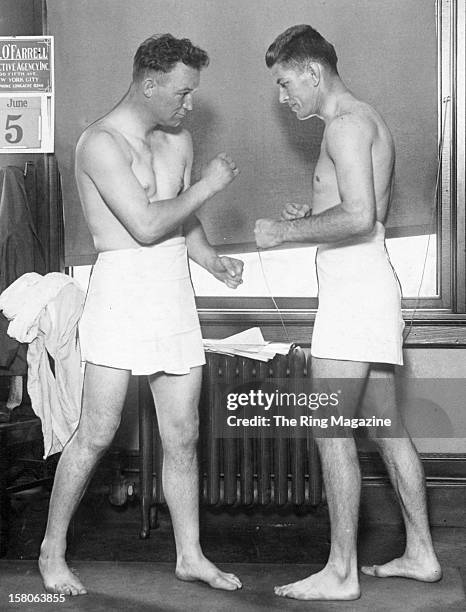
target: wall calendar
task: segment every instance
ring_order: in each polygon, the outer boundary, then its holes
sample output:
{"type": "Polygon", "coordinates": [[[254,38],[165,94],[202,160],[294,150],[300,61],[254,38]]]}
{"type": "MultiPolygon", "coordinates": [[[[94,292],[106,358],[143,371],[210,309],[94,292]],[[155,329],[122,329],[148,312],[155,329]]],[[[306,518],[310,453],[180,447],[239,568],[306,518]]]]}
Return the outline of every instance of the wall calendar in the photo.
{"type": "Polygon", "coordinates": [[[32,36],[30,37],[0,37],[0,153],[46,153],[54,151],[54,70],[53,36],[32,36]]]}

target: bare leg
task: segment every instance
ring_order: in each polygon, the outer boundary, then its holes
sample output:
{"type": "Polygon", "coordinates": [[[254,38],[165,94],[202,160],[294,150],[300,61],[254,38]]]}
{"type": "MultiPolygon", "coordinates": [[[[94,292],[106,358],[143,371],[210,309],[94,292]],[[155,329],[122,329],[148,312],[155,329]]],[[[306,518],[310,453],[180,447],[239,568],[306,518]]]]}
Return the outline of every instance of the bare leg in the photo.
{"type": "MultiPolygon", "coordinates": [[[[300,581],[280,587],[275,587],[275,593],[281,596],[304,600],[352,600],[360,597],[357,562],[357,532],[360,491],[360,472],[356,446],[353,438],[330,438],[316,438],[320,453],[325,487],[329,509],[331,528],[331,548],[328,561],[323,570],[300,581]]],[[[314,358],[312,362],[313,379],[350,378],[354,379],[351,396],[346,399],[356,407],[363,391],[369,367],[366,363],[319,359],[314,358]]]]}
{"type": "MultiPolygon", "coordinates": [[[[401,509],[406,530],[406,548],[403,555],[385,564],[361,567],[361,571],[366,574],[379,577],[400,576],[430,582],[439,581],[443,575],[433,548],[428,520],[423,468],[416,450],[406,430],[402,427],[399,438],[374,438],[386,466],[401,509]]],[[[365,400],[372,405],[374,415],[397,419],[394,388],[393,371],[386,371],[385,376],[390,384],[378,384],[376,378],[370,377],[367,387],[365,400]]]]}
{"type": "Polygon", "coordinates": [[[39,567],[46,590],[69,595],[79,595],[87,592],[83,585],[68,567],[65,560],[66,536],[70,521],[81,499],[95,466],[111,442],[120,422],[121,413],[126,394],[130,373],[125,370],[119,370],[87,363],[85,372],[81,416],[79,426],[63,451],[57,468],[50,503],[46,533],[40,549],[39,567]]]}
{"type": "Polygon", "coordinates": [[[188,581],[201,580],[206,582],[214,588],[229,590],[241,588],[241,583],[235,575],[222,572],[203,555],[199,540],[199,489],[197,456],[198,422],[198,408],[202,371],[201,367],[196,367],[187,375],[170,375],[159,373],[149,377],[156,407],[160,433],[164,452],[163,471],[163,486],[173,525],[177,554],[176,575],[179,579],[188,581]]]}

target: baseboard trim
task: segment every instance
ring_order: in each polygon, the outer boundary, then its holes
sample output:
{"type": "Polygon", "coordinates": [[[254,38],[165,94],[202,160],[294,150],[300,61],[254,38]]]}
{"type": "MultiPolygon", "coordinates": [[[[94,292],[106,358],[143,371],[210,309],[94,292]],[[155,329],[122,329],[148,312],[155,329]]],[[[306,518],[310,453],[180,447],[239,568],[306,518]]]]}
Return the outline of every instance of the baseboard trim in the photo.
{"type": "MultiPolygon", "coordinates": [[[[424,468],[427,486],[466,486],[466,454],[458,453],[421,453],[420,457],[424,468]]],[[[381,485],[389,483],[384,464],[377,452],[368,452],[364,451],[359,453],[363,485],[381,485]]],[[[122,469],[139,470],[139,450],[121,450],[115,448],[108,453],[114,457],[118,454],[122,469]]]]}
{"type": "MultiPolygon", "coordinates": [[[[435,526],[466,527],[466,454],[424,454],[421,457],[426,479],[427,497],[430,525],[435,526]]],[[[400,510],[393,490],[391,486],[383,463],[378,453],[368,453],[362,452],[360,457],[363,487],[361,501],[361,514],[362,520],[370,523],[393,524],[398,524],[402,522],[400,510]]]]}
{"type": "MultiPolygon", "coordinates": [[[[466,454],[453,453],[422,453],[421,458],[425,473],[430,524],[436,526],[466,527],[466,454]]],[[[363,522],[387,524],[400,524],[402,520],[398,504],[380,456],[375,452],[359,452],[362,477],[361,518],[363,522]]],[[[121,450],[113,449],[106,463],[109,469],[109,463],[120,466],[123,472],[128,472],[136,478],[139,471],[139,450],[121,450]]]]}
{"type": "MultiPolygon", "coordinates": [[[[420,455],[425,474],[427,486],[466,486],[466,454],[456,453],[421,453],[420,455]]],[[[382,460],[377,452],[360,452],[359,457],[361,468],[363,484],[370,486],[378,483],[378,481],[385,481],[388,485],[388,478],[386,470],[382,460]]]]}

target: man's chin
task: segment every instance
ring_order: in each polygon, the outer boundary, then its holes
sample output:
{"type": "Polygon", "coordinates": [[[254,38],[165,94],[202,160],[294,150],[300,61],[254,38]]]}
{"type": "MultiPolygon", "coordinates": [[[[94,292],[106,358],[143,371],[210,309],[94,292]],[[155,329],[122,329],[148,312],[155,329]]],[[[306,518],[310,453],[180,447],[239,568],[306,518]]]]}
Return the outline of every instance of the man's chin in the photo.
{"type": "Polygon", "coordinates": [[[304,121],[313,117],[316,116],[316,113],[313,113],[305,114],[302,112],[298,113],[296,113],[297,119],[300,121],[304,121]]]}
{"type": "Polygon", "coordinates": [[[180,127],[183,122],[183,119],[179,118],[172,118],[164,123],[164,127],[168,129],[176,129],[180,127]]]}
{"type": "Polygon", "coordinates": [[[292,111],[295,115],[298,120],[302,121],[308,118],[311,115],[306,115],[304,110],[302,108],[298,107],[293,108],[293,106],[291,109],[292,111]]]}

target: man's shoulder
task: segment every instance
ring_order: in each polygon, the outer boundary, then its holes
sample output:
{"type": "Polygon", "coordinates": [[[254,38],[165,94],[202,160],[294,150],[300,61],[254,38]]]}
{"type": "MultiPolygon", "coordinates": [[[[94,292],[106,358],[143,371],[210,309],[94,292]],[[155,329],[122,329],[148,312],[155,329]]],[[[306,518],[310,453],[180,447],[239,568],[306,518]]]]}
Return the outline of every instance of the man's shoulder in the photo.
{"type": "Polygon", "coordinates": [[[375,111],[368,105],[360,103],[349,108],[335,116],[328,124],[326,129],[327,135],[333,136],[341,133],[358,131],[367,132],[369,133],[375,129],[376,125],[374,118],[375,111]]]}
{"type": "Polygon", "coordinates": [[[377,119],[376,112],[368,105],[361,103],[346,109],[330,120],[326,126],[324,134],[324,140],[327,150],[344,146],[353,146],[357,147],[363,144],[371,145],[377,137],[380,120],[377,119]]]}
{"type": "Polygon", "coordinates": [[[87,145],[102,141],[103,142],[115,140],[115,131],[108,123],[103,120],[99,120],[86,127],[78,139],[78,145],[87,145]]]}
{"type": "Polygon", "coordinates": [[[78,158],[88,154],[103,154],[112,151],[126,152],[125,142],[123,136],[110,124],[104,120],[100,120],[85,128],[77,142],[76,151],[78,158]]]}

